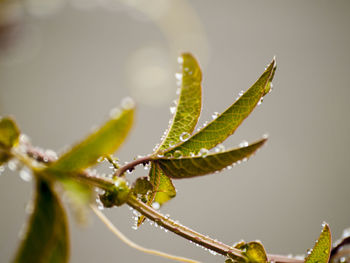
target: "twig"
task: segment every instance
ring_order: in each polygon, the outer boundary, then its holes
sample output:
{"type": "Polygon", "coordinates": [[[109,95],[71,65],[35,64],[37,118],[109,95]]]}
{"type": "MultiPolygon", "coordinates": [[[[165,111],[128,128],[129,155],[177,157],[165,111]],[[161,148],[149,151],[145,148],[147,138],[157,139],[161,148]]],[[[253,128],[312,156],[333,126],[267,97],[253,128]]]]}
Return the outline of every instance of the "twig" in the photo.
{"type": "Polygon", "coordinates": [[[121,167],[114,173],[113,177],[119,177],[123,175],[127,170],[133,170],[136,166],[140,164],[144,164],[144,165],[148,163],[152,160],[152,156],[145,156],[147,157],[140,158],[133,161],[121,167]]]}
{"type": "Polygon", "coordinates": [[[166,253],[156,250],[145,248],[135,243],[129,239],[122,233],[118,230],[116,226],[112,224],[112,222],[99,210],[95,207],[95,206],[91,205],[90,206],[93,211],[98,217],[120,240],[125,243],[129,246],[138,250],[145,253],[154,255],[158,256],[177,261],[191,263],[201,263],[198,261],[186,258],[180,257],[166,253]]]}
{"type": "MultiPolygon", "coordinates": [[[[127,204],[139,212],[152,221],[174,233],[201,246],[224,256],[225,256],[229,253],[239,257],[243,256],[242,251],[208,237],[176,222],[156,211],[149,206],[139,200],[131,194],[127,202],[127,204]]],[[[99,187],[105,190],[111,190],[115,186],[113,180],[89,174],[86,170],[85,172],[78,174],[78,179],[81,181],[94,186],[99,187]]],[[[129,163],[121,167],[115,172],[114,177],[120,177],[128,170],[132,170],[136,166],[140,164],[145,164],[152,160],[152,156],[147,156],[129,163]]],[[[303,260],[280,255],[267,254],[268,262],[281,263],[300,263],[304,262],[303,260]]],[[[112,227],[113,225],[108,220],[103,222],[116,234],[120,237],[123,236],[126,240],[130,241],[133,247],[139,247],[141,251],[148,253],[155,250],[150,250],[140,247],[129,240],[116,229],[112,227]]],[[[37,161],[42,162],[47,159],[46,163],[51,161],[42,154],[38,155],[32,155],[28,154],[31,158],[38,156],[37,161]]],[[[190,262],[197,262],[195,261],[187,261],[190,262]]]]}

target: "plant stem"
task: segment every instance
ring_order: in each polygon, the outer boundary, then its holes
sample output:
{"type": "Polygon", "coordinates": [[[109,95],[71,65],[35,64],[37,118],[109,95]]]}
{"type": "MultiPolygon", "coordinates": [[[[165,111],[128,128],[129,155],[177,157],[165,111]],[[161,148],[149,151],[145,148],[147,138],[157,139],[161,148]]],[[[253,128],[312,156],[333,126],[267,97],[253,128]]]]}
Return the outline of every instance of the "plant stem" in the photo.
{"type": "Polygon", "coordinates": [[[140,164],[145,164],[151,161],[152,160],[152,156],[147,156],[135,160],[121,167],[114,173],[113,177],[119,177],[123,175],[127,170],[133,170],[135,167],[136,166],[140,164]]]}
{"type": "MultiPolygon", "coordinates": [[[[232,254],[238,257],[243,257],[242,251],[234,248],[230,246],[199,233],[189,228],[178,223],[156,211],[133,196],[131,196],[127,202],[127,204],[148,218],[164,228],[174,233],[203,247],[213,251],[226,257],[228,253],[232,254]]],[[[268,261],[278,263],[300,263],[304,261],[301,260],[284,256],[268,254],[268,261]]]]}
{"type": "Polygon", "coordinates": [[[200,263],[200,262],[190,259],[177,256],[166,253],[156,250],[146,248],[139,245],[135,243],[129,239],[122,233],[118,230],[116,226],[112,224],[112,222],[99,210],[95,207],[95,206],[91,205],[90,206],[93,211],[98,217],[118,238],[129,246],[138,250],[144,253],[150,254],[182,262],[193,263],[200,263]]]}
{"type": "MultiPolygon", "coordinates": [[[[137,199],[134,195],[130,194],[127,204],[158,225],[192,242],[226,257],[228,253],[232,254],[238,257],[243,257],[242,251],[225,244],[195,231],[187,227],[182,225],[166,216],[160,213],[141,201],[137,199]]],[[[101,188],[105,190],[111,190],[115,186],[113,180],[97,176],[91,175],[87,171],[75,175],[77,179],[87,184],[101,188]]],[[[143,164],[147,163],[152,160],[152,156],[146,156],[129,163],[119,168],[113,176],[118,177],[122,176],[127,170],[134,169],[134,167],[142,163],[143,164]]],[[[278,255],[268,254],[267,256],[269,262],[280,263],[301,263],[305,261],[299,259],[278,255]]],[[[31,148],[32,151],[29,151],[27,158],[20,158],[24,156],[16,155],[25,165],[29,165],[28,157],[37,157],[36,161],[47,163],[53,161],[45,158],[44,154],[31,154],[34,148],[31,148]]]]}

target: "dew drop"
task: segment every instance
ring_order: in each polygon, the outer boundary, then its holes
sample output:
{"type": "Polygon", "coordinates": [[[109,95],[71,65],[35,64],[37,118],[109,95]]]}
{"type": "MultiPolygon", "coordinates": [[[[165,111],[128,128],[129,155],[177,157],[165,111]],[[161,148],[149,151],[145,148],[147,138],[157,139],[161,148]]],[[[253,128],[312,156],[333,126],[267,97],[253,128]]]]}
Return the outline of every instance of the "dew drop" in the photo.
{"type": "Polygon", "coordinates": [[[350,228],[346,228],[348,229],[344,229],[342,234],[342,238],[346,238],[350,236],[350,228]]]}
{"type": "Polygon", "coordinates": [[[346,257],[341,257],[339,260],[340,263],[345,263],[346,261],[346,257]]]}
{"type": "Polygon", "coordinates": [[[137,230],[138,229],[137,224],[134,224],[132,227],[133,230],[137,230]]]}
{"type": "Polygon", "coordinates": [[[98,158],[97,161],[99,163],[103,162],[105,158],[101,156],[101,157],[98,158]]]}
{"type": "Polygon", "coordinates": [[[126,97],[122,100],[121,104],[122,108],[126,110],[127,110],[131,109],[135,107],[135,103],[133,99],[130,97],[126,97]]]}
{"type": "Polygon", "coordinates": [[[183,132],[180,136],[180,141],[184,142],[188,140],[190,138],[190,134],[187,132],[183,132]]]}
{"type": "Polygon", "coordinates": [[[169,143],[169,147],[174,147],[176,144],[172,141],[170,142],[169,143]]]}
{"type": "Polygon", "coordinates": [[[19,138],[19,143],[22,144],[30,144],[30,138],[25,134],[21,134],[19,138]]]}
{"type": "Polygon", "coordinates": [[[152,204],[152,208],[156,210],[158,210],[160,208],[160,204],[157,202],[153,202],[152,204]]]}
{"type": "Polygon", "coordinates": [[[183,156],[181,151],[180,150],[176,150],[174,153],[174,158],[181,158],[183,156]]]}
{"type": "Polygon", "coordinates": [[[200,149],[199,153],[202,157],[206,157],[209,153],[209,150],[205,148],[201,148],[203,149],[200,149]]]}
{"type": "Polygon", "coordinates": [[[179,95],[181,92],[181,88],[177,88],[176,91],[176,95],[179,95]]]}
{"type": "Polygon", "coordinates": [[[177,107],[174,106],[170,107],[170,110],[171,114],[175,114],[176,110],[176,108],[177,107]]]}
{"type": "Polygon", "coordinates": [[[246,147],[250,144],[248,142],[244,140],[245,141],[242,141],[239,145],[239,147],[246,147]]]}
{"type": "Polygon", "coordinates": [[[218,112],[214,112],[212,115],[212,119],[215,120],[219,115],[219,113],[218,112]]]}
{"type": "Polygon", "coordinates": [[[109,114],[110,118],[115,119],[117,119],[121,114],[121,110],[118,108],[114,108],[110,110],[109,114]]]}
{"type": "Polygon", "coordinates": [[[230,166],[229,164],[226,168],[226,169],[231,170],[232,168],[231,164],[230,166]]]}
{"type": "Polygon", "coordinates": [[[5,171],[5,167],[6,166],[2,165],[0,167],[0,175],[5,171]]]}
{"type": "Polygon", "coordinates": [[[224,152],[225,150],[225,146],[222,144],[220,144],[216,146],[215,151],[215,152],[219,153],[220,152],[224,152]]]}
{"type": "Polygon", "coordinates": [[[46,149],[48,150],[45,150],[45,155],[51,160],[57,160],[58,158],[58,157],[56,152],[50,149],[46,149]]]}
{"type": "Polygon", "coordinates": [[[28,214],[32,214],[34,210],[34,206],[33,201],[29,201],[26,206],[25,208],[25,212],[28,214]]]}
{"type": "Polygon", "coordinates": [[[262,104],[263,100],[263,98],[262,96],[257,104],[258,106],[262,104]]]}
{"type": "Polygon", "coordinates": [[[180,56],[177,58],[177,62],[180,64],[183,64],[184,60],[182,56],[180,56]]]}
{"type": "Polygon", "coordinates": [[[175,78],[180,81],[182,80],[182,73],[175,73],[175,78]]]}
{"type": "Polygon", "coordinates": [[[164,157],[164,155],[162,154],[157,154],[157,157],[160,158],[164,157]]]}
{"type": "Polygon", "coordinates": [[[12,171],[13,171],[17,170],[18,166],[19,165],[18,160],[14,159],[12,161],[11,159],[8,163],[8,168],[12,171]]]}
{"type": "Polygon", "coordinates": [[[20,178],[24,181],[29,182],[31,181],[32,177],[29,169],[25,167],[19,172],[19,174],[20,178]]]}

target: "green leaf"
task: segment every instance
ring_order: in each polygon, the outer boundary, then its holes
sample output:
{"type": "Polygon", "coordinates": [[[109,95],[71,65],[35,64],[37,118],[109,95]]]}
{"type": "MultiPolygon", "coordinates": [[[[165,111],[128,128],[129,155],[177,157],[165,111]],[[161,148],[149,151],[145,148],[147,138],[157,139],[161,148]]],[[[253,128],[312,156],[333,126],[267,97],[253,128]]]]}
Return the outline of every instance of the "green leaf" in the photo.
{"type": "Polygon", "coordinates": [[[308,252],[308,256],[305,259],[305,263],[327,263],[329,260],[332,245],[331,240],[331,233],[328,224],[324,223],[323,225],[323,229],[314,247],[311,251],[308,252]]]}
{"type": "Polygon", "coordinates": [[[189,138],[195,127],[198,121],[201,109],[201,94],[202,90],[201,85],[202,77],[202,73],[198,63],[192,55],[188,53],[184,53],[179,58],[181,67],[182,65],[182,73],[180,73],[181,79],[180,95],[177,107],[170,127],[167,132],[164,140],[159,147],[156,152],[165,150],[181,141],[189,138]]]}
{"type": "MultiPolygon", "coordinates": [[[[176,190],[170,178],[164,174],[162,170],[160,168],[157,163],[152,162],[149,174],[150,182],[152,185],[152,192],[147,195],[146,197],[146,201],[148,205],[152,205],[153,202],[157,202],[160,206],[176,196],[176,190]]],[[[142,214],[138,219],[137,223],[137,227],[141,225],[145,219],[145,218],[142,214]]]]}
{"type": "Polygon", "coordinates": [[[88,213],[89,209],[88,204],[92,201],[93,195],[93,189],[88,185],[82,183],[74,179],[75,175],[68,176],[70,177],[64,176],[60,176],[60,180],[59,180],[63,187],[71,208],[72,208],[73,212],[75,218],[78,223],[83,224],[87,223],[88,213]]]}
{"type": "Polygon", "coordinates": [[[178,158],[171,158],[163,157],[155,159],[154,162],[156,162],[165,173],[169,177],[178,179],[187,178],[209,174],[222,169],[232,164],[247,158],[253,154],[268,140],[264,138],[248,146],[234,149],[218,153],[214,153],[203,156],[188,157],[178,158]]]}
{"type": "MultiPolygon", "coordinates": [[[[201,110],[201,97],[202,89],[201,85],[202,77],[202,73],[199,65],[195,58],[189,53],[184,53],[179,57],[179,61],[182,71],[179,75],[181,83],[180,94],[176,109],[170,127],[166,133],[163,141],[155,152],[155,154],[166,150],[182,141],[184,141],[190,137],[198,121],[201,110]]],[[[165,175],[163,171],[159,169],[158,165],[151,164],[149,175],[150,180],[153,186],[153,190],[146,198],[149,205],[156,201],[160,205],[161,205],[176,196],[176,191],[169,177],[165,175]]],[[[142,215],[138,221],[138,226],[143,222],[144,218],[142,215]]]]}
{"type": "Polygon", "coordinates": [[[5,117],[0,119],[0,165],[8,161],[11,157],[9,150],[18,143],[18,141],[20,133],[19,129],[16,124],[12,119],[8,117],[5,117]]]}
{"type": "Polygon", "coordinates": [[[134,115],[134,107],[133,107],[123,109],[122,111],[116,111],[113,117],[95,132],[93,133],[84,140],[75,146],[69,151],[63,155],[55,162],[49,166],[47,172],[56,170],[61,171],[70,171],[68,172],[79,171],[97,163],[99,158],[113,153],[119,147],[126,137],[131,127],[134,115]]]}
{"type": "Polygon", "coordinates": [[[164,174],[157,163],[153,163],[151,168],[150,175],[150,181],[155,189],[156,189],[153,201],[158,203],[161,205],[176,196],[176,191],[174,186],[170,178],[164,174]]]}
{"type": "Polygon", "coordinates": [[[19,248],[14,261],[16,263],[48,263],[61,263],[68,262],[69,254],[69,237],[65,212],[60,202],[48,183],[39,179],[36,184],[36,196],[34,212],[31,216],[28,229],[26,235],[19,248]]]}
{"type": "Polygon", "coordinates": [[[186,141],[165,152],[173,155],[176,151],[180,151],[184,156],[188,156],[191,154],[198,154],[201,149],[210,149],[222,142],[235,131],[245,118],[249,116],[249,115],[259,102],[270,90],[273,77],[276,69],[275,60],[273,60],[262,75],[250,89],[249,89],[231,106],[214,120],[186,141]]]}
{"type": "Polygon", "coordinates": [[[0,147],[6,148],[8,149],[16,145],[18,142],[19,137],[20,133],[19,129],[16,124],[12,119],[8,117],[5,117],[0,119],[0,147]]]}
{"type": "Polygon", "coordinates": [[[263,246],[260,242],[256,241],[253,241],[248,243],[242,242],[238,243],[235,247],[237,249],[242,250],[243,254],[242,252],[243,257],[238,257],[233,254],[229,253],[228,258],[225,262],[232,263],[230,262],[249,263],[267,263],[268,260],[266,252],[263,246]]]}

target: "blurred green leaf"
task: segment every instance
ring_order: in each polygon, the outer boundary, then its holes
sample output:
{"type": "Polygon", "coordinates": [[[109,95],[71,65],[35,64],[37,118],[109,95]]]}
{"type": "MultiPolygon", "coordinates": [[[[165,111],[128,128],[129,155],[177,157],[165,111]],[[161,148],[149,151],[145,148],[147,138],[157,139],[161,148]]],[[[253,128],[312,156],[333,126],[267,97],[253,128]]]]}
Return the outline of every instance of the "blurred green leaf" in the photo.
{"type": "Polygon", "coordinates": [[[213,173],[222,169],[234,163],[250,156],[257,150],[265,143],[267,139],[262,139],[248,146],[234,149],[218,153],[214,153],[202,156],[173,158],[162,157],[154,160],[160,167],[165,173],[168,177],[179,179],[192,177],[204,175],[208,174],[213,173]]]}
{"type": "Polygon", "coordinates": [[[68,172],[79,171],[97,163],[99,158],[111,154],[117,150],[126,137],[132,125],[134,114],[134,107],[133,107],[119,111],[116,111],[115,115],[95,132],[90,135],[84,140],[75,146],[69,151],[63,155],[55,162],[50,164],[46,172],[49,173],[56,170],[61,171],[70,171],[68,172]]]}
{"type": "Polygon", "coordinates": [[[12,119],[8,117],[5,117],[0,119],[0,165],[8,161],[11,157],[10,153],[8,151],[14,146],[18,143],[18,141],[20,133],[19,129],[16,124],[12,119]]]}
{"type": "Polygon", "coordinates": [[[263,97],[270,91],[272,81],[276,67],[275,60],[273,60],[262,75],[251,88],[246,91],[237,101],[224,112],[194,135],[186,141],[165,152],[168,153],[173,154],[177,151],[181,152],[183,156],[188,156],[191,154],[198,154],[201,149],[210,149],[222,142],[229,136],[234,133],[237,128],[252,111],[263,97]]]}
{"type": "Polygon", "coordinates": [[[74,179],[74,175],[69,177],[61,176],[59,180],[63,187],[68,200],[74,213],[74,216],[77,222],[84,224],[87,222],[88,213],[89,209],[88,204],[92,201],[93,195],[93,189],[88,185],[82,183],[74,179]]]}
{"type": "Polygon", "coordinates": [[[189,138],[195,127],[198,121],[201,110],[201,94],[202,90],[201,86],[202,76],[201,70],[197,61],[190,53],[184,53],[179,58],[181,67],[182,65],[182,73],[177,73],[181,82],[180,95],[175,112],[171,125],[167,132],[164,140],[161,144],[156,152],[163,151],[176,144],[189,138]]]}
{"type": "Polygon", "coordinates": [[[19,129],[16,124],[12,119],[8,117],[5,117],[0,119],[0,147],[6,148],[8,149],[16,145],[18,142],[19,137],[20,133],[19,129]]]}
{"type": "Polygon", "coordinates": [[[48,183],[38,178],[36,185],[36,195],[34,207],[34,211],[30,218],[27,233],[19,248],[14,261],[16,263],[39,263],[43,262],[54,263],[63,263],[68,262],[69,254],[69,237],[65,212],[59,200],[48,183]]]}
{"type": "Polygon", "coordinates": [[[308,256],[305,259],[305,263],[326,263],[329,261],[331,250],[332,245],[330,228],[329,228],[328,224],[324,223],[322,232],[321,233],[313,249],[308,252],[308,256]]]}

